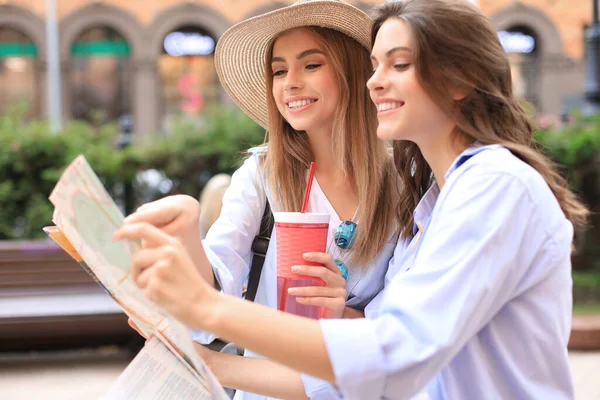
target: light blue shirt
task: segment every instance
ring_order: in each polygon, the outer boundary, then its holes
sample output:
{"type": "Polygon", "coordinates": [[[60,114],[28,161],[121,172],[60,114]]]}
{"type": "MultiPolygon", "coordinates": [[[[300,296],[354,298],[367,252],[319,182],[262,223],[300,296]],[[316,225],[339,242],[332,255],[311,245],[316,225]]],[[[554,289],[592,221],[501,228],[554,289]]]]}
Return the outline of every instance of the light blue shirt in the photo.
{"type": "Polygon", "coordinates": [[[500,146],[482,146],[466,150],[453,164],[446,174],[442,191],[435,186],[428,191],[414,212],[415,220],[423,226],[423,233],[415,227],[416,235],[408,245],[402,243],[392,259],[395,274],[381,295],[369,305],[380,307],[374,319],[354,320],[320,320],[339,393],[346,399],[407,399],[425,388],[431,399],[573,399],[574,395],[567,351],[572,309],[572,287],[570,255],[573,229],[543,178],[532,168],[500,146]]]}

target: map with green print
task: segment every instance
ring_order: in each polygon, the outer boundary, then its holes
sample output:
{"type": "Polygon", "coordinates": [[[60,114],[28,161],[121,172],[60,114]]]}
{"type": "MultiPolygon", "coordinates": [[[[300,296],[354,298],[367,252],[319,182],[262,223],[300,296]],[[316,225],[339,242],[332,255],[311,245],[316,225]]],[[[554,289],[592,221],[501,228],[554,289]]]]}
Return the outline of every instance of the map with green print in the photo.
{"type": "MultiPolygon", "coordinates": [[[[147,298],[129,274],[132,254],[140,248],[139,241],[112,241],[113,232],[124,224],[124,217],[84,157],[79,155],[65,170],[51,194],[50,199],[55,208],[53,220],[66,243],[62,246],[106,289],[108,293],[135,322],[147,337],[151,336],[159,339],[164,346],[164,350],[175,355],[178,362],[175,374],[180,377],[182,373],[193,373],[192,382],[199,393],[204,395],[195,397],[227,400],[228,397],[195,349],[188,329],[178,321],[170,317],[147,298]]],[[[129,389],[138,394],[139,388],[136,378],[130,383],[127,376],[122,382],[118,381],[114,387],[115,393],[126,393],[129,389]]],[[[183,389],[169,387],[173,392],[169,398],[190,397],[183,395],[183,389]]],[[[159,396],[147,396],[143,398],[153,399],[164,398],[159,396]]],[[[147,364],[140,364],[139,369],[150,368],[147,364]]],[[[135,370],[131,376],[143,376],[144,370],[140,375],[135,370]]],[[[145,380],[143,384],[153,384],[154,380],[145,380]]],[[[153,394],[161,391],[149,390],[153,394]]],[[[167,381],[170,375],[165,374],[167,381]]]]}
{"type": "Polygon", "coordinates": [[[106,208],[99,205],[98,201],[87,196],[82,192],[77,192],[73,194],[72,206],[73,212],[72,223],[82,238],[91,248],[105,257],[107,262],[113,266],[118,267],[125,274],[129,271],[131,259],[127,243],[122,241],[116,242],[111,239],[112,235],[116,228],[113,221],[117,218],[98,218],[107,212],[106,208]]]}
{"type": "Polygon", "coordinates": [[[114,231],[123,225],[124,218],[120,210],[105,189],[102,183],[83,156],[79,156],[66,169],[50,196],[51,201],[59,212],[59,219],[54,221],[59,227],[75,248],[88,263],[94,272],[102,274],[104,279],[118,283],[127,276],[130,268],[132,250],[139,247],[135,242],[120,241],[116,242],[111,239],[114,231]]]}

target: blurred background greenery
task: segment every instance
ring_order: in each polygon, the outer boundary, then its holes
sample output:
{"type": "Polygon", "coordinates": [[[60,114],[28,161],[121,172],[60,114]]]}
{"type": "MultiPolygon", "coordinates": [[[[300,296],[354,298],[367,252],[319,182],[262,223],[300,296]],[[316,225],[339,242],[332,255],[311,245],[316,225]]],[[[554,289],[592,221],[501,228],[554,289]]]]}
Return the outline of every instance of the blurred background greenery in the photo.
{"type": "Polygon", "coordinates": [[[540,129],[536,132],[535,137],[543,151],[556,163],[563,174],[568,180],[571,187],[589,207],[591,211],[590,223],[588,229],[575,234],[577,248],[572,258],[573,262],[573,292],[575,307],[575,312],[587,313],[594,312],[600,313],[600,215],[598,214],[600,205],[600,115],[590,118],[585,118],[579,114],[575,114],[567,124],[540,129]]]}
{"type": "Polygon", "coordinates": [[[201,119],[189,120],[182,119],[175,122],[171,133],[150,135],[148,139],[123,148],[120,144],[122,138],[116,123],[96,124],[79,121],[70,121],[59,134],[51,134],[47,122],[26,120],[26,107],[18,106],[0,117],[0,240],[17,240],[43,238],[42,227],[51,223],[53,207],[47,198],[64,168],[79,154],[84,155],[113,197],[118,200],[122,198],[124,183],[131,182],[134,194],[134,206],[171,194],[188,194],[197,198],[208,179],[218,173],[232,173],[244,158],[244,150],[263,143],[265,131],[244,114],[234,108],[216,108],[206,112],[201,119]]]}
{"type": "MultiPolygon", "coordinates": [[[[84,154],[111,194],[116,199],[122,199],[124,183],[130,182],[134,195],[134,206],[171,194],[182,193],[197,197],[208,179],[218,173],[232,173],[240,164],[244,157],[244,150],[264,142],[264,130],[236,108],[218,107],[205,111],[200,118],[176,120],[170,134],[153,134],[131,146],[119,146],[122,139],[117,123],[70,121],[59,134],[52,134],[46,122],[28,120],[26,106],[15,106],[0,117],[0,240],[18,240],[44,238],[41,228],[51,222],[52,206],[48,200],[49,194],[62,171],[78,154],[84,154]]],[[[600,116],[589,119],[575,114],[569,123],[540,129],[535,136],[541,149],[558,165],[573,189],[592,210],[590,229],[576,233],[577,250],[573,256],[574,299],[577,312],[600,311],[600,220],[598,212],[600,205],[600,116]]]]}

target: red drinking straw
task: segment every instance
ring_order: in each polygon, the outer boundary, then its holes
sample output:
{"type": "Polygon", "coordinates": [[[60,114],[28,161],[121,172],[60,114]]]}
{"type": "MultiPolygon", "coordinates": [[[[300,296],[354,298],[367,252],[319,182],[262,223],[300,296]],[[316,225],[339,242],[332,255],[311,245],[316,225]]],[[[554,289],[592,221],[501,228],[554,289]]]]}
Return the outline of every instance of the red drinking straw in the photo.
{"type": "Polygon", "coordinates": [[[306,187],[302,206],[301,211],[301,213],[305,213],[308,206],[308,203],[312,186],[312,183],[314,179],[316,164],[315,162],[311,162],[310,167],[308,179],[306,187]]]}
{"type": "MultiPolygon", "coordinates": [[[[309,172],[308,180],[306,185],[304,197],[302,206],[301,213],[305,213],[307,209],[312,185],[314,178],[316,166],[316,162],[311,162],[309,172]]],[[[281,295],[282,297],[279,303],[280,304],[279,311],[285,311],[286,309],[289,284],[290,278],[283,278],[282,289],[281,295]]]]}

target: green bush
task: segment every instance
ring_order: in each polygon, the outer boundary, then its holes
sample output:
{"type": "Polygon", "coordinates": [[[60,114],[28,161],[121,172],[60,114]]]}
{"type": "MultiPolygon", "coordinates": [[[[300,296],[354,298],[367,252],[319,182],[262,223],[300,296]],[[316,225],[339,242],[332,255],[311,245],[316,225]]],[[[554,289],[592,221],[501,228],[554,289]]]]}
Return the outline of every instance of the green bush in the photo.
{"type": "Polygon", "coordinates": [[[10,239],[33,238],[43,236],[40,228],[51,223],[52,206],[47,198],[65,166],[78,154],[84,154],[104,181],[109,189],[122,178],[120,167],[124,154],[114,151],[113,143],[117,133],[114,125],[107,125],[95,128],[88,124],[77,122],[69,123],[62,133],[56,135],[51,133],[46,123],[40,121],[24,122],[25,111],[24,107],[17,107],[0,117],[0,239],[10,239]]]}
{"type": "Polygon", "coordinates": [[[118,150],[119,133],[116,124],[97,125],[79,121],[70,121],[59,134],[52,134],[46,122],[38,121],[26,122],[24,107],[15,107],[4,115],[0,115],[0,240],[37,238],[45,236],[40,228],[51,223],[53,207],[47,198],[64,169],[78,154],[84,154],[87,159],[113,197],[118,198],[124,181],[135,181],[136,173],[145,169],[156,169],[164,173],[173,183],[170,193],[186,193],[197,197],[207,179],[215,173],[224,172],[231,173],[238,165],[243,149],[263,142],[264,131],[250,119],[236,109],[216,109],[194,123],[181,120],[170,135],[146,135],[150,139],[134,144],[125,150],[118,150]]]}
{"type": "Polygon", "coordinates": [[[241,163],[244,157],[243,152],[249,148],[261,144],[264,140],[265,130],[236,108],[223,108],[212,109],[207,112],[207,117],[199,121],[180,119],[174,123],[172,131],[169,135],[152,137],[136,146],[135,153],[136,158],[141,162],[141,169],[155,169],[163,172],[174,183],[170,193],[180,193],[187,194],[197,197],[208,179],[218,173],[232,173],[241,163]]]}
{"type": "Polygon", "coordinates": [[[600,115],[592,118],[584,118],[577,115],[572,123],[562,128],[555,128],[543,129],[536,132],[535,137],[542,146],[542,150],[556,163],[561,166],[573,190],[579,193],[585,202],[591,207],[597,206],[600,199],[598,170],[600,166],[600,115]]]}
{"type": "Polygon", "coordinates": [[[593,270],[589,271],[573,271],[572,275],[573,281],[573,302],[579,304],[600,304],[600,270],[593,270]]]}
{"type": "Polygon", "coordinates": [[[575,191],[592,212],[589,229],[584,232],[577,232],[577,252],[573,259],[573,266],[575,270],[590,269],[600,269],[600,167],[600,115],[592,118],[585,118],[580,115],[575,115],[573,121],[565,127],[543,129],[538,131],[535,136],[542,149],[553,161],[559,165],[563,173],[567,178],[571,189],[575,191]]]}

